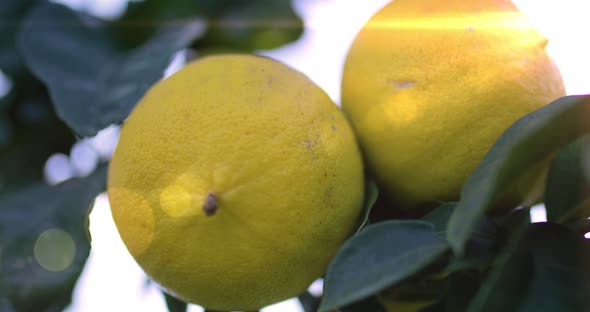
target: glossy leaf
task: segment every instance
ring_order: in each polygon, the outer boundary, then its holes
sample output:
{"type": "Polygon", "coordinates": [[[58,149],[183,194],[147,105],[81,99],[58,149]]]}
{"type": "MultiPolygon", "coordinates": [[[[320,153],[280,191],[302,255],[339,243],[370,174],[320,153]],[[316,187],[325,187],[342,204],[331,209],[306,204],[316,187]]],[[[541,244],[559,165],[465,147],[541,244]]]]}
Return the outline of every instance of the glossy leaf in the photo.
{"type": "Polygon", "coordinates": [[[512,182],[534,165],[540,163],[561,147],[590,131],[590,124],[585,116],[590,116],[590,96],[567,96],[559,99],[523,117],[506,130],[487,154],[473,173],[466,182],[461,193],[461,199],[449,222],[447,238],[454,250],[458,253],[462,252],[477,223],[481,218],[486,210],[490,209],[510,187],[512,182]]]}
{"type": "Polygon", "coordinates": [[[190,22],[173,24],[162,30],[152,39],[136,49],[129,51],[117,50],[104,25],[97,20],[76,13],[61,5],[42,2],[26,19],[19,41],[20,50],[30,68],[48,87],[58,115],[78,134],[84,136],[91,136],[110,125],[121,123],[128,115],[136,103],[151,86],[161,78],[174,53],[189,45],[202,31],[202,25],[197,22],[190,22]]]}
{"type": "Polygon", "coordinates": [[[369,226],[359,234],[346,242],[335,257],[328,269],[324,284],[324,297],[319,311],[329,311],[352,303],[368,297],[413,275],[432,263],[448,249],[446,242],[435,233],[432,224],[422,221],[387,221],[369,226]]]}
{"type": "Polygon", "coordinates": [[[69,304],[73,288],[82,270],[88,256],[90,245],[87,235],[86,219],[88,211],[96,196],[105,189],[106,167],[103,166],[87,178],[74,179],[55,186],[39,184],[20,190],[0,199],[0,240],[2,276],[6,284],[10,301],[17,311],[59,311],[69,304]]]}
{"type": "Polygon", "coordinates": [[[547,217],[549,221],[560,222],[565,222],[570,221],[577,216],[582,218],[587,216],[582,215],[582,210],[590,196],[590,136],[584,136],[560,150],[552,164],[551,168],[548,175],[545,196],[545,204],[547,212],[547,217]]]}

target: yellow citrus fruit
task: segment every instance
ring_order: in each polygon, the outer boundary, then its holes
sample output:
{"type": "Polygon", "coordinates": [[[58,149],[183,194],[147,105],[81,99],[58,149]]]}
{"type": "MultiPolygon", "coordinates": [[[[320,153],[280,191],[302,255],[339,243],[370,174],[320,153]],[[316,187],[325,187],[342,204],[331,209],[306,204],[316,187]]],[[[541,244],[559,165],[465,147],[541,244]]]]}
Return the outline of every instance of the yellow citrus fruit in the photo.
{"type": "Polygon", "coordinates": [[[433,304],[433,301],[396,301],[381,297],[381,302],[384,306],[387,312],[417,312],[421,309],[429,306],[433,304]]]}
{"type": "Polygon", "coordinates": [[[110,165],[108,191],[113,217],[123,241],[132,255],[148,275],[171,293],[184,300],[215,310],[253,310],[299,294],[315,279],[322,274],[341,244],[353,231],[362,206],[364,180],[361,155],[352,131],[341,111],[322,90],[304,75],[278,62],[267,58],[247,55],[224,55],[205,58],[190,64],[172,76],[156,84],[137,105],[122,128],[120,139],[110,165]]]}
{"type": "Polygon", "coordinates": [[[385,6],[367,22],[355,39],[349,51],[344,68],[342,86],[342,106],[358,136],[369,167],[383,188],[402,209],[410,211],[428,203],[457,200],[462,185],[500,135],[514,122],[528,113],[564,95],[564,86],[558,69],[545,51],[547,40],[538,33],[511,2],[506,0],[396,0],[385,6]]]}

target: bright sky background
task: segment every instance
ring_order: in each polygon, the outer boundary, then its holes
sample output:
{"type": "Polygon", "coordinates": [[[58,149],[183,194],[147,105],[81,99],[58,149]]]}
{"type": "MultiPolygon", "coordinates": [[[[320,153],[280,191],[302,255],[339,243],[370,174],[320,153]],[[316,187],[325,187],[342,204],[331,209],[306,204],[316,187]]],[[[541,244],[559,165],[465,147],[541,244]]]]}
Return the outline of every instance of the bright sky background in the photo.
{"type": "MultiPolygon", "coordinates": [[[[167,311],[160,293],[154,285],[146,285],[145,276],[125,249],[114,226],[110,213],[106,196],[102,194],[97,200],[91,216],[92,250],[89,260],[75,291],[73,304],[67,311],[99,312],[106,311],[137,311],[154,312],[167,311]]],[[[305,19],[308,27],[302,39],[278,50],[266,53],[302,71],[323,88],[338,104],[341,70],[346,51],[354,36],[366,20],[389,0],[299,0],[296,7],[305,19]]],[[[548,50],[557,62],[564,78],[568,94],[579,94],[590,93],[590,20],[586,16],[590,9],[590,0],[514,0],[536,27],[549,39],[548,50]]],[[[118,129],[113,127],[101,133],[98,138],[85,140],[76,145],[70,155],[57,155],[48,162],[47,173],[51,180],[59,181],[75,175],[83,175],[92,170],[98,160],[107,158],[113,149],[113,144],[118,134],[118,129]]],[[[55,0],[106,17],[116,16],[125,8],[122,0],[55,0]]],[[[291,300],[265,309],[264,312],[281,311],[302,311],[297,301],[291,300]]],[[[543,221],[545,217],[543,207],[534,207],[532,214],[534,220],[543,221]]],[[[321,292],[321,284],[314,284],[314,292],[321,292]]],[[[191,306],[189,311],[203,311],[199,307],[191,306]]]]}

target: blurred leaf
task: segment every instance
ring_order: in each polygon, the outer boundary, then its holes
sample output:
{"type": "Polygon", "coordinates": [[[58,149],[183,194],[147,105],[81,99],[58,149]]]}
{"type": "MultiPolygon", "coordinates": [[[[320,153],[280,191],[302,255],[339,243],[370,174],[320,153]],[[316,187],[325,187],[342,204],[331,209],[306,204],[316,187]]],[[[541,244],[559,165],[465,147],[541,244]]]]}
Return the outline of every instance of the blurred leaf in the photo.
{"type": "Polygon", "coordinates": [[[427,214],[422,218],[423,220],[431,223],[434,227],[436,232],[442,234],[443,238],[446,231],[447,225],[450,218],[453,212],[457,205],[457,203],[453,202],[448,202],[450,203],[445,203],[434,209],[427,214]]]}
{"type": "Polygon", "coordinates": [[[366,177],[365,192],[365,197],[362,211],[359,220],[359,224],[356,226],[357,230],[356,234],[360,233],[368,223],[370,214],[373,207],[377,199],[379,193],[379,189],[374,181],[366,177]]]}
{"type": "Polygon", "coordinates": [[[451,274],[447,280],[447,285],[443,301],[444,311],[466,311],[469,304],[478,291],[483,279],[483,275],[473,271],[466,270],[464,271],[459,271],[451,274]]]}
{"type": "Polygon", "coordinates": [[[23,75],[19,80],[19,84],[15,86],[15,101],[5,115],[6,123],[10,126],[11,130],[7,145],[0,146],[0,197],[10,192],[33,183],[43,182],[43,168],[49,156],[59,152],[68,152],[74,142],[75,138],[67,127],[57,117],[53,111],[49,97],[43,85],[31,76],[23,75]]]}
{"type": "Polygon", "coordinates": [[[194,47],[198,50],[215,48],[223,50],[242,51],[268,50],[276,48],[298,39],[303,32],[303,23],[293,10],[290,0],[266,0],[262,1],[234,1],[231,6],[227,6],[219,15],[213,15],[209,20],[209,30],[202,39],[198,40],[194,47]]]}
{"type": "Polygon", "coordinates": [[[501,136],[466,182],[461,193],[461,199],[449,222],[447,238],[456,253],[461,253],[474,228],[485,212],[497,202],[506,192],[516,178],[528,169],[544,160],[559,148],[590,131],[590,123],[586,120],[590,113],[590,96],[567,96],[559,99],[527,115],[516,122],[501,136]]]}
{"type": "Polygon", "coordinates": [[[64,6],[44,2],[35,8],[27,18],[20,37],[19,46],[29,67],[48,86],[58,115],[77,133],[83,136],[91,136],[109,125],[120,123],[126,118],[136,103],[151,86],[161,78],[174,53],[186,47],[202,30],[202,25],[190,21],[172,25],[163,29],[153,38],[140,47],[130,51],[117,50],[103,25],[87,16],[79,15],[64,6]]]}
{"type": "Polygon", "coordinates": [[[454,254],[444,271],[450,273],[469,270],[484,271],[488,269],[502,252],[505,245],[509,244],[514,238],[525,227],[530,223],[529,209],[518,209],[512,211],[506,215],[492,217],[487,215],[480,219],[472,235],[467,242],[463,253],[459,254],[454,254]]]}
{"type": "Polygon", "coordinates": [[[307,291],[297,297],[304,311],[305,312],[315,312],[318,310],[320,302],[320,298],[317,297],[313,295],[308,291],[307,291]]]}
{"type": "Polygon", "coordinates": [[[17,37],[19,32],[24,15],[36,0],[2,0],[0,7],[0,69],[7,72],[12,73],[19,71],[23,68],[23,63],[16,46],[17,37]]]}
{"type": "Polygon", "coordinates": [[[348,305],[339,309],[338,311],[343,312],[385,312],[387,311],[384,305],[379,301],[377,297],[373,296],[369,297],[361,300],[348,305]]]}
{"type": "Polygon", "coordinates": [[[4,274],[1,269],[0,272],[0,311],[5,312],[14,312],[15,310],[8,296],[9,292],[8,291],[8,286],[7,286],[5,281],[4,280],[4,274]]]}
{"type": "Polygon", "coordinates": [[[590,241],[585,240],[582,236],[561,225],[549,223],[537,223],[529,225],[522,236],[509,245],[469,307],[469,311],[483,312],[488,311],[533,311],[537,312],[552,311],[587,311],[590,305],[587,299],[590,292],[590,271],[587,266],[590,261],[590,241]]]}
{"type": "Polygon", "coordinates": [[[159,0],[129,1],[127,9],[123,17],[114,22],[114,26],[111,30],[114,37],[116,37],[119,45],[124,48],[134,48],[143,43],[155,34],[159,29],[168,25],[188,20],[199,19],[205,22],[212,17],[218,15],[232,5],[243,0],[177,0],[173,1],[159,0]]]}
{"type": "Polygon", "coordinates": [[[526,245],[530,253],[535,270],[527,295],[524,299],[520,309],[524,312],[575,311],[590,311],[590,304],[588,300],[590,293],[590,270],[588,266],[590,262],[590,242],[580,235],[561,225],[548,223],[546,224],[535,224],[531,225],[526,238],[526,245]]]}
{"type": "Polygon", "coordinates": [[[241,51],[247,52],[273,49],[298,39],[303,32],[304,25],[301,19],[293,10],[291,0],[266,0],[258,1],[236,0],[206,0],[202,1],[186,0],[170,1],[150,0],[130,4],[124,17],[116,23],[115,32],[126,47],[135,46],[146,40],[161,26],[176,23],[180,20],[197,18],[207,23],[207,32],[192,46],[201,53],[241,51]]]}
{"type": "Polygon", "coordinates": [[[89,209],[97,195],[105,189],[106,166],[102,166],[94,173],[86,178],[74,179],[55,186],[39,184],[18,191],[0,199],[0,241],[2,274],[6,282],[12,304],[19,311],[59,311],[69,304],[73,288],[87,259],[90,247],[85,220],[89,209]],[[72,259],[67,258],[68,250],[71,254],[72,259]],[[56,232],[62,236],[48,235],[56,232]]]}
{"type": "Polygon", "coordinates": [[[545,203],[548,220],[560,223],[568,221],[577,216],[584,217],[589,216],[580,216],[582,207],[583,209],[586,202],[590,197],[590,170],[590,136],[584,136],[560,150],[553,162],[548,175],[545,196],[545,203]]]}
{"type": "Polygon", "coordinates": [[[449,248],[446,242],[435,233],[432,224],[422,221],[392,221],[383,222],[369,226],[356,236],[346,242],[335,257],[328,269],[324,284],[324,297],[320,307],[320,311],[329,311],[367,297],[399,282],[420,271],[433,262],[449,248]]]}
{"type": "Polygon", "coordinates": [[[175,297],[170,295],[165,292],[161,291],[165,299],[166,305],[168,309],[169,312],[186,312],[187,310],[188,305],[187,303],[182,301],[175,297]]]}

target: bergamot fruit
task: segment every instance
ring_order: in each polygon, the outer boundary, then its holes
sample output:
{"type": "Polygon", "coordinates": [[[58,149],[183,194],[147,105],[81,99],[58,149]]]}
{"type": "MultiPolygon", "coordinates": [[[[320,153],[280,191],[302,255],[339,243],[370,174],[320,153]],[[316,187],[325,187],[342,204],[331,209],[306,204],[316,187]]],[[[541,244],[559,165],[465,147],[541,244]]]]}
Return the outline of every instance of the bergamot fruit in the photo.
{"type": "Polygon", "coordinates": [[[245,55],[223,55],[203,58],[188,65],[172,76],[156,84],[136,106],[125,123],[110,166],[108,182],[108,193],[116,226],[130,253],[150,277],[169,292],[184,300],[215,310],[253,310],[299,294],[315,279],[322,275],[338,248],[353,231],[362,206],[364,178],[361,156],[353,132],[340,110],[323,91],[303,74],[268,58],[245,55]]]}
{"type": "MultiPolygon", "coordinates": [[[[564,87],[559,71],[544,49],[548,41],[536,31],[513,4],[506,0],[396,0],[385,6],[366,23],[355,39],[347,56],[343,72],[341,100],[343,108],[357,134],[370,171],[374,174],[384,192],[390,196],[400,209],[408,211],[442,201],[457,201],[462,185],[500,135],[516,120],[565,94],[564,87]]],[[[527,174],[531,178],[520,183],[533,185],[547,170],[541,170],[527,174]]],[[[515,201],[534,200],[525,193],[512,197],[515,201]]]]}

